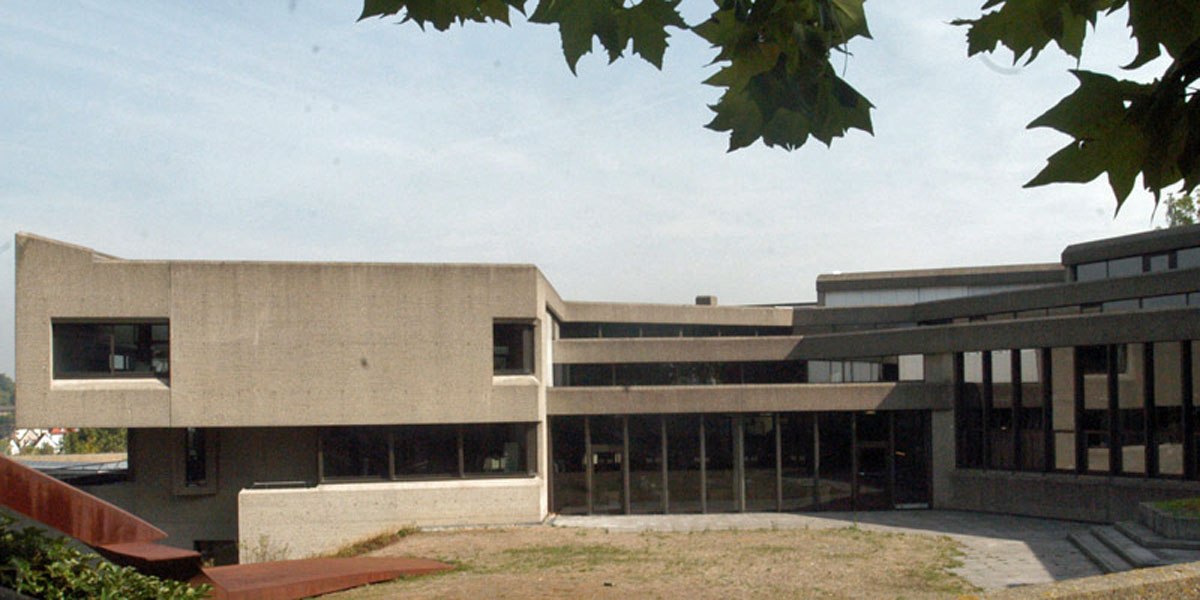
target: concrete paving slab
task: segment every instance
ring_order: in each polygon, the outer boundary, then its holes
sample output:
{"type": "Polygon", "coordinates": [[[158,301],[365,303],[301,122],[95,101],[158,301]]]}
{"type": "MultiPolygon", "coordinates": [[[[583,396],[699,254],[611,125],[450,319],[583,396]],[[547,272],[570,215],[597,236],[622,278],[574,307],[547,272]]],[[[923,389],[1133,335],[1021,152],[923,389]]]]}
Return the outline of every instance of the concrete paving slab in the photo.
{"type": "Polygon", "coordinates": [[[972,584],[986,590],[998,589],[1098,575],[1102,572],[1066,539],[1069,533],[1088,531],[1089,523],[945,510],[913,510],[909,511],[835,512],[814,514],[754,513],[694,515],[558,516],[551,521],[554,526],[599,528],[614,531],[694,531],[736,529],[823,529],[855,526],[868,530],[947,536],[961,543],[963,549],[962,566],[953,570],[972,584]]]}

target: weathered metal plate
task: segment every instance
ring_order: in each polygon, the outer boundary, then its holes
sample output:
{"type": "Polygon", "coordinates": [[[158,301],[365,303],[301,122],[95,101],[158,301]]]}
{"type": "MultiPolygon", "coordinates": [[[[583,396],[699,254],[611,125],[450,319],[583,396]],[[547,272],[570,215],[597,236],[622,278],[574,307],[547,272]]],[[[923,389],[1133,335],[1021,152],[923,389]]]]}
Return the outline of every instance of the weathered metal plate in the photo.
{"type": "Polygon", "coordinates": [[[404,576],[422,575],[452,569],[452,565],[428,559],[413,558],[361,557],[357,558],[320,558],[226,566],[206,568],[189,582],[195,584],[209,584],[213,586],[212,598],[216,600],[241,600],[245,599],[288,600],[303,598],[394,579],[404,576]]]}
{"type": "Polygon", "coordinates": [[[0,504],[94,547],[120,543],[151,542],[166,538],[167,534],[149,523],[105,501],[5,457],[0,457],[0,504]]]}

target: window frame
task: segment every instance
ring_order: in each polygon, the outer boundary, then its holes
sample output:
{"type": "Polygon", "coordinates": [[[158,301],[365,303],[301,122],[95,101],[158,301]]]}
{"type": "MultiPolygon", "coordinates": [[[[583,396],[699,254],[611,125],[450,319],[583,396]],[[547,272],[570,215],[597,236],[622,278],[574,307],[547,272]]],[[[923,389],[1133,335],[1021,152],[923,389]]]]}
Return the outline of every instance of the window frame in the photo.
{"type": "Polygon", "coordinates": [[[538,372],[537,357],[538,335],[539,329],[537,320],[524,318],[494,318],[492,324],[492,358],[493,376],[520,376],[529,375],[536,376],[538,372]],[[498,368],[496,363],[498,344],[497,327],[521,327],[521,366],[514,368],[498,368]]]}
{"type": "Polygon", "coordinates": [[[394,482],[499,479],[526,479],[538,476],[538,438],[539,422],[492,422],[461,424],[414,424],[379,426],[330,426],[320,428],[317,434],[318,442],[316,459],[319,484],[340,484],[394,482]],[[361,428],[374,429],[386,438],[389,456],[386,472],[378,476],[335,475],[329,473],[326,458],[328,437],[338,430],[356,430],[361,428]],[[454,473],[397,473],[395,439],[403,435],[406,428],[451,427],[455,428],[453,453],[457,464],[454,473]],[[518,435],[523,446],[522,467],[515,471],[490,471],[469,469],[465,463],[468,438],[474,430],[501,426],[517,426],[525,430],[518,435]]]}
{"type": "Polygon", "coordinates": [[[165,382],[170,381],[170,350],[171,346],[170,323],[168,318],[156,317],[148,318],[52,318],[50,330],[51,360],[51,379],[58,380],[117,379],[155,379],[165,382]],[[64,371],[57,355],[56,329],[60,326],[82,326],[106,327],[111,330],[103,334],[108,339],[108,371],[64,371]],[[151,354],[151,361],[155,360],[154,352],[160,346],[165,348],[165,356],[166,370],[162,372],[152,371],[125,371],[115,369],[116,344],[116,335],[110,328],[124,325],[131,325],[148,330],[148,350],[151,354]],[[166,338],[158,341],[154,337],[154,329],[161,326],[167,326],[166,338]]]}

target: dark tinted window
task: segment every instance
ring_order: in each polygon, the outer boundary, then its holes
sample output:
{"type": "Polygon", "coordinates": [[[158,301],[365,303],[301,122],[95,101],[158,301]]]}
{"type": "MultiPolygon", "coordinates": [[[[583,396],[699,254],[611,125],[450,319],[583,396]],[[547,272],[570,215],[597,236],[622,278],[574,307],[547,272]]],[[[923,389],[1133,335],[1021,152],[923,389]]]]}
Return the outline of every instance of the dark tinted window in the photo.
{"type": "Polygon", "coordinates": [[[522,323],[500,322],[493,325],[493,352],[494,372],[498,374],[530,374],[534,372],[534,346],[533,335],[534,329],[532,323],[522,323]]]}
{"type": "Polygon", "coordinates": [[[93,323],[70,322],[53,324],[54,376],[61,378],[123,377],[167,377],[169,373],[169,325],[165,322],[121,323],[93,323]]]}

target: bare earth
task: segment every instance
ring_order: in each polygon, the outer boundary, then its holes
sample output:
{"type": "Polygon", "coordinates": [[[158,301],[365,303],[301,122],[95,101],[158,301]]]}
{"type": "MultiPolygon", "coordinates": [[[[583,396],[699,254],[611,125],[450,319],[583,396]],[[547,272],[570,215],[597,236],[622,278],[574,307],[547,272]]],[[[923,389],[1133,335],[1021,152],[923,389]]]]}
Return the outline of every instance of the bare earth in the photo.
{"type": "Polygon", "coordinates": [[[418,532],[372,555],[429,557],[458,565],[456,570],[446,574],[413,578],[350,591],[328,597],[343,599],[410,597],[432,598],[755,598],[759,597],[846,598],[945,598],[975,591],[966,581],[948,572],[960,556],[957,543],[948,538],[865,531],[851,527],[829,530],[768,530],[680,532],[610,532],[603,530],[541,526],[535,527],[418,532]]]}

